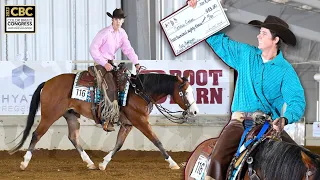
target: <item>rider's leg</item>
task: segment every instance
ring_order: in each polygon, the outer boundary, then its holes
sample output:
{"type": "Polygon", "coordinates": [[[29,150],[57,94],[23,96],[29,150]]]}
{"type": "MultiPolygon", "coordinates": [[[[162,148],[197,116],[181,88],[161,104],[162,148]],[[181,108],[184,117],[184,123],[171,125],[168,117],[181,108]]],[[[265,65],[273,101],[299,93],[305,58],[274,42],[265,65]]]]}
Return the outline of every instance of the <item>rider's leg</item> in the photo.
{"type": "Polygon", "coordinates": [[[117,89],[112,72],[107,72],[106,70],[103,66],[99,65],[95,65],[96,69],[97,69],[96,74],[98,82],[97,82],[104,97],[108,97],[104,99],[104,107],[109,112],[104,112],[107,113],[108,118],[104,118],[105,120],[103,127],[106,131],[110,132],[115,130],[112,123],[108,123],[111,121],[113,122],[113,120],[118,118],[119,112],[118,104],[117,99],[117,89]]]}
{"type": "MultiPolygon", "coordinates": [[[[108,96],[110,101],[114,104],[118,105],[118,101],[117,88],[114,82],[114,78],[112,72],[107,72],[104,78],[108,83],[107,96],[108,96]]],[[[108,117],[104,126],[105,127],[107,125],[106,129],[108,132],[115,131],[113,124],[113,118],[109,119],[108,117]]],[[[119,111],[119,109],[116,110],[119,111]]]]}
{"type": "Polygon", "coordinates": [[[244,131],[243,122],[243,117],[237,117],[235,120],[233,116],[233,119],[229,121],[228,125],[224,127],[224,128],[221,133],[215,146],[213,153],[211,157],[211,162],[207,172],[207,176],[209,176],[216,180],[225,180],[228,167],[236,151],[240,141],[242,135],[244,131]]]}

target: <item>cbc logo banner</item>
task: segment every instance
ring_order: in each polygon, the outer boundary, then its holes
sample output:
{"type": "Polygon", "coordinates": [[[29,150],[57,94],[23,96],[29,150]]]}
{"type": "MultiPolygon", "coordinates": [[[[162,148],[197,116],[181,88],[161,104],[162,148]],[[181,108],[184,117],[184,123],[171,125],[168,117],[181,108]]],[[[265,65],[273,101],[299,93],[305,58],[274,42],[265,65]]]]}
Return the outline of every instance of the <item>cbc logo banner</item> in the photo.
{"type": "Polygon", "coordinates": [[[14,6],[5,6],[5,26],[5,33],[35,33],[36,25],[36,10],[34,5],[18,5],[14,6]]]}

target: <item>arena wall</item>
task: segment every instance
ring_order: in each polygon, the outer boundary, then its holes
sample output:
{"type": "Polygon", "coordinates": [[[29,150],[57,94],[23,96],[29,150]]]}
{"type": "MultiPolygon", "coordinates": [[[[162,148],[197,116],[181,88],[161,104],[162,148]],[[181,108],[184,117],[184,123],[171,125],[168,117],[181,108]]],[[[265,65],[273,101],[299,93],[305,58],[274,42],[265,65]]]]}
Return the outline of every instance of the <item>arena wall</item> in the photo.
{"type": "MultiPolygon", "coordinates": [[[[151,116],[150,121],[152,127],[167,151],[192,151],[198,144],[207,139],[218,136],[226,122],[225,117],[215,117],[203,116],[202,120],[207,123],[188,125],[189,124],[182,125],[174,124],[160,116],[151,116]]],[[[116,141],[118,126],[116,126],[116,131],[111,133],[107,133],[100,127],[95,126],[93,121],[82,117],[80,120],[80,142],[84,149],[95,150],[110,151],[113,147],[116,141]]],[[[68,130],[66,122],[62,117],[52,125],[48,131],[37,144],[36,148],[47,149],[60,149],[65,150],[74,148],[70,141],[68,139],[68,130]]],[[[10,143],[12,141],[23,131],[26,120],[26,116],[0,116],[0,150],[7,150],[13,147],[21,137],[14,142],[10,143]]],[[[157,149],[140,131],[135,128],[134,127],[128,136],[121,150],[132,150],[153,151],[157,151],[157,149]]],[[[318,146],[320,143],[320,138],[312,137],[312,124],[306,124],[306,131],[305,145],[310,146],[318,146]]],[[[31,134],[22,148],[23,151],[29,146],[31,134]]],[[[37,116],[31,132],[34,130],[39,122],[39,116],[37,116]]],[[[300,130],[290,133],[292,134],[297,134],[302,131],[300,130]]],[[[295,140],[300,141],[296,138],[295,140]]]]}

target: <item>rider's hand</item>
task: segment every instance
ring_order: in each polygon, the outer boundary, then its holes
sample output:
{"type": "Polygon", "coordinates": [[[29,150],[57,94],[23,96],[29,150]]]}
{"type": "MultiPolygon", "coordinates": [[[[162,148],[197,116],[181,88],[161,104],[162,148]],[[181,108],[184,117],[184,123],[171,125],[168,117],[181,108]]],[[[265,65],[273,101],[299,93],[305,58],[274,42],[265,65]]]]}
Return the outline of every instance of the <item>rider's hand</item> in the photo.
{"type": "Polygon", "coordinates": [[[135,65],[136,71],[137,72],[141,71],[140,70],[140,65],[138,64],[135,65]]]}
{"type": "Polygon", "coordinates": [[[105,66],[104,66],[107,71],[111,71],[113,68],[113,67],[110,63],[106,63],[105,66]]]}
{"type": "Polygon", "coordinates": [[[277,118],[277,119],[273,121],[273,127],[277,132],[281,132],[286,124],[287,124],[287,121],[285,117],[279,117],[281,118],[277,118]],[[279,121],[281,121],[281,124],[279,124],[279,121]]]}
{"type": "Polygon", "coordinates": [[[193,8],[195,8],[197,4],[197,0],[188,0],[187,3],[187,4],[193,8]]]}

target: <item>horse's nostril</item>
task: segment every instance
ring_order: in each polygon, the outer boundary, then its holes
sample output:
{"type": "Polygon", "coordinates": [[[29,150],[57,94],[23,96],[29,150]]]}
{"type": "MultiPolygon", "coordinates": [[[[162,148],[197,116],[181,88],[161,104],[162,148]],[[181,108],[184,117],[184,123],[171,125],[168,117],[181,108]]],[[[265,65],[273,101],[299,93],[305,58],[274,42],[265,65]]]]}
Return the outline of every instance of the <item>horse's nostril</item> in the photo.
{"type": "Polygon", "coordinates": [[[194,111],[194,115],[198,114],[197,113],[197,111],[194,111]]]}

